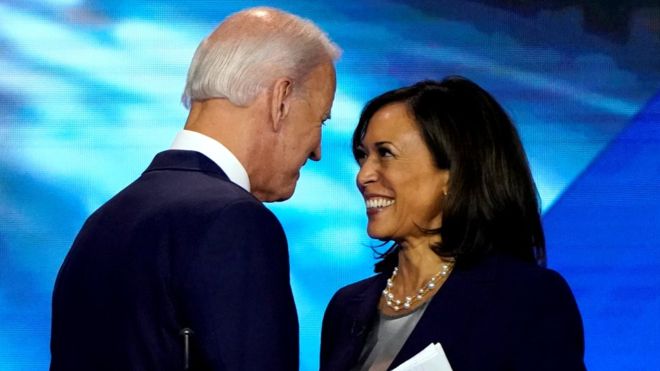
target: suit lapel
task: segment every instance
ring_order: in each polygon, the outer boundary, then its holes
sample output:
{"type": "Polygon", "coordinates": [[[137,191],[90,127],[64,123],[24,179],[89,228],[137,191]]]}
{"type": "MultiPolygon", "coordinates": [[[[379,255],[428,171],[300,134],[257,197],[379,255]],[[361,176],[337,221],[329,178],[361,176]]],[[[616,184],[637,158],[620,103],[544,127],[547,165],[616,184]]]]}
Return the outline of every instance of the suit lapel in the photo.
{"type": "Polygon", "coordinates": [[[338,364],[344,366],[337,369],[350,369],[357,361],[364,347],[366,339],[371,329],[374,322],[381,293],[385,286],[386,278],[382,273],[374,278],[366,289],[358,293],[347,301],[347,312],[350,316],[350,328],[349,337],[346,346],[342,349],[341,360],[338,364]]]}
{"type": "Polygon", "coordinates": [[[433,342],[440,342],[451,364],[452,349],[460,348],[460,344],[464,344],[463,338],[470,332],[470,328],[475,321],[470,320],[479,314],[480,310],[484,310],[492,292],[491,288],[494,282],[495,269],[494,258],[491,257],[475,266],[465,269],[456,268],[442,287],[431,300],[423,315],[390,366],[390,369],[399,365],[415,355],[433,342]]]}

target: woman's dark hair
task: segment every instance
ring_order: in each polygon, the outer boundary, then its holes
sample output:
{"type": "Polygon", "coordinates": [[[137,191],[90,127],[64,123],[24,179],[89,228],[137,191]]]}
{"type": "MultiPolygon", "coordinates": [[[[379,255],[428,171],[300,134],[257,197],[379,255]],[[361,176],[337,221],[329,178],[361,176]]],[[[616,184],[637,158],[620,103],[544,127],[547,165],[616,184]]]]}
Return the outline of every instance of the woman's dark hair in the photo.
{"type": "MultiPolygon", "coordinates": [[[[436,233],[441,236],[441,242],[431,248],[440,256],[454,258],[457,265],[467,265],[494,251],[505,253],[539,265],[545,265],[545,240],[541,222],[537,190],[531,175],[526,155],[515,126],[503,109],[490,94],[473,82],[460,76],[451,76],[439,81],[423,81],[410,86],[387,92],[369,101],[363,110],[353,135],[352,148],[356,158],[371,118],[379,110],[390,103],[405,103],[415,120],[438,168],[449,170],[448,194],[442,201],[442,228],[426,231],[431,234],[436,233]]],[[[397,263],[398,247],[395,245],[382,255],[383,259],[376,264],[376,272],[391,270],[397,263]]]]}

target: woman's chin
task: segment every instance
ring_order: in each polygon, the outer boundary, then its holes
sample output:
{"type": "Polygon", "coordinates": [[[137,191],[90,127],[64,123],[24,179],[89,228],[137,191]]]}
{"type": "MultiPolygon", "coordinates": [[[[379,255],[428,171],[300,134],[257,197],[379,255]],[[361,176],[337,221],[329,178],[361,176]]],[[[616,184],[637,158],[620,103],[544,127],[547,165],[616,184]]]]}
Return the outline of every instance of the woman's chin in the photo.
{"type": "Polygon", "coordinates": [[[390,235],[390,234],[376,228],[372,227],[368,227],[367,230],[367,234],[368,234],[370,238],[379,240],[383,241],[387,241],[391,240],[390,235]]]}

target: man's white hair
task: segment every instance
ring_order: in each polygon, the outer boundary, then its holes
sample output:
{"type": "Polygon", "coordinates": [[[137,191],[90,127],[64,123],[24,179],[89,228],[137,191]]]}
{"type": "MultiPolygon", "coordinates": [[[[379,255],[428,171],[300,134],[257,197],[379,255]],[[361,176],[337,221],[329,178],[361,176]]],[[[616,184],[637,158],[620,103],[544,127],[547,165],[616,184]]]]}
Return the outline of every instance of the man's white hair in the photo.
{"type": "Polygon", "coordinates": [[[226,18],[217,29],[200,43],[194,55],[188,72],[186,85],[181,101],[188,110],[192,101],[214,98],[225,98],[234,104],[240,106],[248,106],[266,88],[270,87],[278,78],[285,77],[292,79],[294,92],[297,85],[301,85],[308,73],[323,62],[336,60],[342,52],[313,22],[276,9],[264,7],[259,7],[241,11],[226,18]]]}

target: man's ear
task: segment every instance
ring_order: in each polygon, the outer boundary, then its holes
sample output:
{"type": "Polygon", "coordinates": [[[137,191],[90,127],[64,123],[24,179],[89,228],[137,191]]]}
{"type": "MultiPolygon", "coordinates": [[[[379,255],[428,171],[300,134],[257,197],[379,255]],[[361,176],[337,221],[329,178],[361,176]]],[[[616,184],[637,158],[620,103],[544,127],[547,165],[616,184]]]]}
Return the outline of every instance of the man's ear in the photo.
{"type": "Polygon", "coordinates": [[[292,93],[292,81],[288,78],[280,78],[275,81],[272,89],[271,112],[271,118],[274,131],[279,131],[283,121],[288,115],[290,107],[290,97],[292,93]]]}

